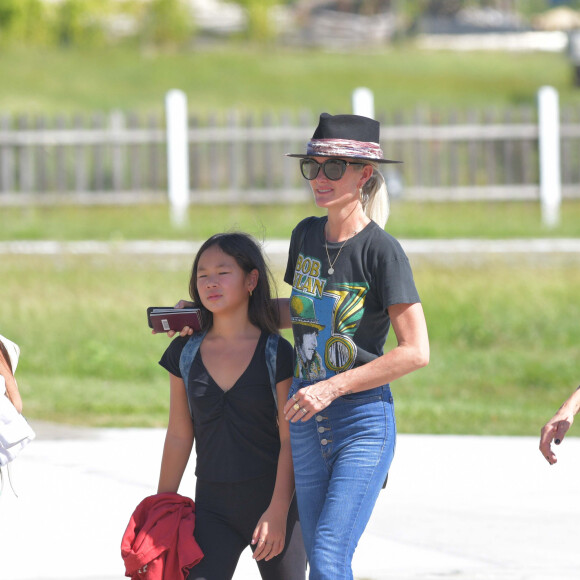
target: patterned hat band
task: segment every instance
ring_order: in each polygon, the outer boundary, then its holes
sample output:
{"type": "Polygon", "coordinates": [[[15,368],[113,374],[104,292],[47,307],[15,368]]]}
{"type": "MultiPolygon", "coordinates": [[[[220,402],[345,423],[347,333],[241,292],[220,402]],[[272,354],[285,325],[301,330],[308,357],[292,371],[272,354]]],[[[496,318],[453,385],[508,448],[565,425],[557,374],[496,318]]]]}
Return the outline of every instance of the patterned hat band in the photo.
{"type": "Polygon", "coordinates": [[[372,142],[366,142],[344,139],[312,139],[307,146],[307,156],[334,157],[347,157],[360,158],[372,160],[382,160],[383,156],[383,152],[378,143],[372,142]]]}

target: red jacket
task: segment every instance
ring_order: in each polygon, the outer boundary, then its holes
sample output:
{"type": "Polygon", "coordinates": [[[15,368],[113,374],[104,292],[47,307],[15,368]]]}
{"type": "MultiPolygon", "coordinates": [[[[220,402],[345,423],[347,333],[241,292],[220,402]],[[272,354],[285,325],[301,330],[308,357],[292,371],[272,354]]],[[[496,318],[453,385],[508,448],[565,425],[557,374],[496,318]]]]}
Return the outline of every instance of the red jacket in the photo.
{"type": "Polygon", "coordinates": [[[126,569],[125,575],[135,580],[176,580],[187,577],[189,570],[201,560],[203,554],[193,535],[195,524],[195,504],[191,499],[175,493],[162,493],[145,498],[137,507],[131,517],[121,543],[121,553],[126,569]]]}

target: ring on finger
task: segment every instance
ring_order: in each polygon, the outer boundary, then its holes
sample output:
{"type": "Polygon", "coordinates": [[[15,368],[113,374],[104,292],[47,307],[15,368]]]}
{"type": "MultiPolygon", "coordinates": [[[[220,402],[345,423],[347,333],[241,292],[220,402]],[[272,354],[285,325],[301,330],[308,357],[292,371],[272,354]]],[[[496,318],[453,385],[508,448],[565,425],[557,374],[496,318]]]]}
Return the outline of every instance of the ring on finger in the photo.
{"type": "Polygon", "coordinates": [[[298,397],[297,399],[296,394],[293,394],[291,398],[296,402],[298,401],[298,397]]]}
{"type": "Polygon", "coordinates": [[[309,412],[304,408],[301,408],[302,413],[305,415],[309,412]]]}
{"type": "Polygon", "coordinates": [[[300,409],[300,405],[297,403],[296,402],[293,406],[294,411],[298,411],[300,409]]]}

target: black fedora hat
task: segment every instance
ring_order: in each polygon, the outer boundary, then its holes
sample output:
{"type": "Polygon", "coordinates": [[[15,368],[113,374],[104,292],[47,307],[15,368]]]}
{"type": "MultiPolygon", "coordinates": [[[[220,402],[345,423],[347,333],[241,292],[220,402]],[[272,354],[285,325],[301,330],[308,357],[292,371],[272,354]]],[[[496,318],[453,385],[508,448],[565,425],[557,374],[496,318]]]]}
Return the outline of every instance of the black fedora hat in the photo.
{"type": "Polygon", "coordinates": [[[312,137],[307,146],[306,154],[286,154],[287,156],[300,158],[311,157],[331,157],[348,158],[372,161],[379,163],[402,163],[399,161],[395,161],[384,158],[379,141],[380,126],[379,122],[368,117],[349,114],[331,115],[327,113],[321,113],[319,123],[312,137]]]}

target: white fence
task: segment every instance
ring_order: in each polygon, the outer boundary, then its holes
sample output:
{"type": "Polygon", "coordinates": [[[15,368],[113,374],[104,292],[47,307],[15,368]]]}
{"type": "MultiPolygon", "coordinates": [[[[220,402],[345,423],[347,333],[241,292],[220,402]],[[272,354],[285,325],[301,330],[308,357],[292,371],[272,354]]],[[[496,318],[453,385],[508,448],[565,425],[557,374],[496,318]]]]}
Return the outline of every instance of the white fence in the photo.
{"type": "MultiPolygon", "coordinates": [[[[73,203],[116,204],[167,202],[168,176],[166,123],[163,113],[146,117],[128,113],[114,112],[105,116],[38,118],[0,116],[0,205],[73,203]]],[[[539,128],[537,110],[532,107],[513,107],[502,110],[421,110],[394,112],[377,111],[376,117],[381,123],[382,146],[387,157],[404,161],[403,165],[386,167],[385,173],[392,195],[407,200],[540,200],[539,128]]],[[[187,132],[188,148],[189,195],[192,203],[287,203],[309,199],[309,190],[298,170],[296,160],[285,157],[283,153],[303,151],[317,121],[317,114],[310,112],[294,114],[269,112],[258,114],[231,111],[203,116],[190,112],[187,132]]],[[[580,198],[580,106],[561,108],[559,129],[561,193],[563,198],[580,198]]]]}

